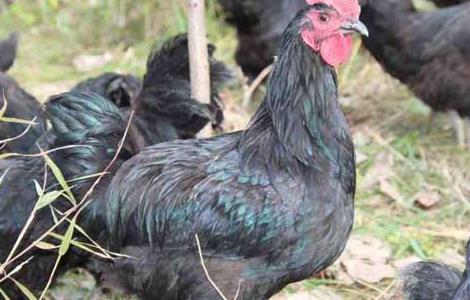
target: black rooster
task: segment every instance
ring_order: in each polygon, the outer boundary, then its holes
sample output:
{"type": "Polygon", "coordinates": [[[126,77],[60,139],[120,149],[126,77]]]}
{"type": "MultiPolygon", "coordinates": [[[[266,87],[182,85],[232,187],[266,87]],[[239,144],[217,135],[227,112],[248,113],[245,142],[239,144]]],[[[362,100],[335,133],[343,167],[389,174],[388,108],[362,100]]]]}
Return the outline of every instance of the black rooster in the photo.
{"type": "Polygon", "coordinates": [[[470,243],[468,243],[466,249],[466,267],[463,274],[455,268],[442,264],[431,262],[418,262],[406,267],[402,274],[403,287],[403,292],[406,300],[470,300],[470,243]]]}
{"type": "Polygon", "coordinates": [[[228,15],[228,22],[232,24],[236,27],[238,35],[239,43],[236,55],[236,61],[241,67],[244,73],[253,79],[266,67],[271,64],[281,41],[281,37],[284,29],[289,22],[301,8],[306,6],[305,0],[279,0],[275,1],[265,0],[219,0],[224,10],[228,15]]]}
{"type": "Polygon", "coordinates": [[[132,99],[137,96],[141,86],[141,81],[136,77],[132,75],[123,75],[115,73],[105,73],[94,78],[87,79],[77,84],[71,91],[90,92],[96,93],[110,100],[119,107],[130,107],[132,99]]]}
{"type": "Polygon", "coordinates": [[[17,53],[18,35],[15,31],[9,35],[9,37],[4,40],[0,40],[0,72],[6,72],[10,69],[14,62],[17,53]]]}
{"type": "Polygon", "coordinates": [[[4,117],[20,119],[26,121],[31,121],[35,118],[35,124],[30,127],[26,132],[28,125],[14,122],[0,121],[0,140],[3,145],[0,152],[29,153],[35,150],[35,144],[41,136],[42,137],[46,130],[46,120],[41,106],[37,100],[23,89],[19,85],[15,80],[6,74],[0,73],[0,106],[3,107],[6,99],[7,105],[4,117]]]}
{"type": "Polygon", "coordinates": [[[238,299],[266,299],[290,283],[304,279],[328,267],[343,250],[353,224],[355,181],[354,151],[347,124],[338,102],[337,80],[334,66],[346,60],[350,53],[352,42],[349,34],[354,31],[367,32],[358,19],[360,9],[357,1],[311,0],[309,6],[301,11],[288,26],[283,36],[279,58],[276,62],[268,84],[267,94],[247,130],[206,139],[169,142],[147,148],[124,164],[114,177],[108,191],[105,210],[115,248],[134,257],[114,263],[113,273],[119,276],[124,287],[145,299],[220,299],[219,295],[206,278],[199,257],[195,235],[199,235],[205,264],[212,278],[225,295],[238,295],[238,299]]]}
{"type": "MultiPolygon", "coordinates": [[[[410,0],[367,0],[360,18],[369,27],[371,37],[363,39],[366,47],[390,74],[409,86],[412,91],[435,111],[455,111],[462,117],[470,117],[470,56],[470,3],[463,4],[430,12],[416,12],[410,0]]],[[[465,143],[463,128],[457,127],[458,136],[460,145],[465,143]]]]}

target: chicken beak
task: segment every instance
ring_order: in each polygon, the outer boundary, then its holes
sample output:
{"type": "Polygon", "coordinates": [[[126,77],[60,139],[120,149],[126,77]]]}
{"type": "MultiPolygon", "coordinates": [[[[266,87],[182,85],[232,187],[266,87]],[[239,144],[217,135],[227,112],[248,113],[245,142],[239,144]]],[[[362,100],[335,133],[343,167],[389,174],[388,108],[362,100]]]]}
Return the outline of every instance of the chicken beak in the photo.
{"type": "Polygon", "coordinates": [[[369,36],[369,32],[366,26],[360,21],[358,20],[354,20],[356,21],[351,21],[346,23],[341,26],[341,30],[345,33],[351,33],[355,32],[365,36],[367,37],[369,36]]]}

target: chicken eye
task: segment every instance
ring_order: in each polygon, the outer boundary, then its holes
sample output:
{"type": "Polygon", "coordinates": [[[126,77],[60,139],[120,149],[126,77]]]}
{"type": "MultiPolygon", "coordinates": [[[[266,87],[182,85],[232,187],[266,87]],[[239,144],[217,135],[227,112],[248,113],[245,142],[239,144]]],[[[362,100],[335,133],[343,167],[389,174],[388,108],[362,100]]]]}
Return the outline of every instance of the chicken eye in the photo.
{"type": "Polygon", "coordinates": [[[320,14],[319,19],[321,22],[327,22],[329,19],[329,17],[325,14],[320,14]]]}

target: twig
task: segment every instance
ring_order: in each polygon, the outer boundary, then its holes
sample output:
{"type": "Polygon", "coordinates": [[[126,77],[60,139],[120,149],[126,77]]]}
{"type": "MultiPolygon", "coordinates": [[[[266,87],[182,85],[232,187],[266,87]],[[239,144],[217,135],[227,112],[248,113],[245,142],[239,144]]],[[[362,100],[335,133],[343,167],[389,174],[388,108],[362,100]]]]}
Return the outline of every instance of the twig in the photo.
{"type": "Polygon", "coordinates": [[[272,64],[262,70],[255,79],[249,87],[245,93],[243,102],[242,107],[245,108],[248,106],[254,93],[261,83],[268,77],[272,70],[273,66],[272,64]]]}
{"type": "Polygon", "coordinates": [[[12,257],[16,251],[24,237],[26,233],[33,221],[36,213],[36,209],[33,209],[25,225],[22,230],[9,254],[5,260],[5,263],[1,266],[0,267],[0,273],[4,273],[5,267],[12,257]]]}
{"type": "Polygon", "coordinates": [[[9,138],[2,140],[0,140],[0,144],[7,144],[9,142],[19,139],[25,135],[26,135],[29,130],[30,130],[33,125],[37,125],[36,124],[35,122],[36,118],[34,118],[30,121],[32,122],[27,126],[23,132],[18,135],[14,137],[9,138]]]}
{"type": "MultiPolygon", "coordinates": [[[[389,296],[388,294],[391,289],[397,284],[397,280],[393,280],[378,296],[374,298],[374,300],[378,300],[383,298],[385,295],[389,296]]],[[[388,297],[387,298],[388,300],[388,297]]]]}
{"type": "Polygon", "coordinates": [[[7,279],[8,279],[15,274],[21,270],[24,266],[25,265],[29,263],[34,257],[32,256],[26,260],[13,269],[12,271],[7,274],[2,278],[0,279],[0,283],[1,283],[7,279]]]}
{"type": "Polygon", "coordinates": [[[62,257],[63,256],[59,254],[49,277],[48,281],[39,298],[39,300],[43,299],[52,282],[52,280],[54,276],[58,266],[62,257]]]}
{"type": "Polygon", "coordinates": [[[195,237],[198,249],[198,252],[201,264],[204,270],[206,276],[208,280],[217,292],[222,299],[227,300],[228,300],[222,292],[211,278],[207,269],[205,265],[201,247],[199,239],[197,234],[196,233],[195,237]]]}
{"type": "Polygon", "coordinates": [[[240,294],[242,282],[241,278],[238,283],[237,291],[235,295],[234,300],[237,300],[240,294]]]}
{"type": "Polygon", "coordinates": [[[361,285],[362,285],[372,290],[374,290],[380,293],[384,293],[382,292],[384,291],[379,288],[374,286],[373,285],[366,282],[362,280],[356,279],[355,281],[361,285]]]}
{"type": "MultiPolygon", "coordinates": [[[[190,64],[190,73],[191,97],[196,100],[203,103],[210,103],[211,96],[210,87],[210,72],[207,42],[207,36],[205,22],[205,0],[187,0],[188,10],[188,45],[190,64]]],[[[201,136],[206,137],[211,136],[211,128],[209,124],[200,134],[201,136]]]]}
{"type": "Polygon", "coordinates": [[[40,153],[31,154],[13,153],[8,153],[8,155],[0,155],[4,160],[4,158],[17,157],[15,156],[24,157],[42,157],[45,155],[43,154],[48,154],[62,150],[70,149],[75,148],[83,147],[90,148],[90,146],[84,145],[69,145],[67,146],[59,147],[49,150],[40,152],[40,153]]]}

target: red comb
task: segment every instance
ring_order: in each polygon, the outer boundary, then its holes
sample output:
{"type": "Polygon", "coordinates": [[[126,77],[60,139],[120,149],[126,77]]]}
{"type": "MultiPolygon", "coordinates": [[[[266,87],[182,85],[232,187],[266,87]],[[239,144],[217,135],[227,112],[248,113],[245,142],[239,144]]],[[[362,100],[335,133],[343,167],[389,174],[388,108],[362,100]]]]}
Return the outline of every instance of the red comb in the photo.
{"type": "Polygon", "coordinates": [[[341,15],[349,17],[358,19],[360,14],[361,9],[358,0],[306,0],[307,4],[312,5],[319,3],[323,3],[331,6],[335,8],[341,15]]]}

